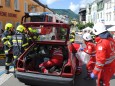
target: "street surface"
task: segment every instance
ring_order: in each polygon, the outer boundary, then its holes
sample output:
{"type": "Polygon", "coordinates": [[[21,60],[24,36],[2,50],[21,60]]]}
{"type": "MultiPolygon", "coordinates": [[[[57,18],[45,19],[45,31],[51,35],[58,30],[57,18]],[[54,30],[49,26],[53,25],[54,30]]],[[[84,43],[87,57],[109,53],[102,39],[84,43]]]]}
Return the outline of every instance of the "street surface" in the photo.
{"type": "MultiPolygon", "coordinates": [[[[6,75],[8,74],[2,74],[0,77],[0,86],[28,86],[26,85],[25,84],[18,81],[19,80],[15,78],[11,72],[10,74],[6,75]]],[[[95,80],[84,80],[83,78],[85,77],[86,73],[85,66],[83,66],[83,71],[81,75],[77,76],[75,82],[75,86],[96,86],[96,84],[95,80]]],[[[115,86],[115,77],[113,77],[110,82],[111,85],[109,86],[115,86]]],[[[4,68],[5,67],[0,67],[0,70],[4,68]]],[[[9,71],[13,71],[13,69],[12,69],[9,71]]],[[[46,85],[45,84],[45,86],[46,86],[46,85]]]]}

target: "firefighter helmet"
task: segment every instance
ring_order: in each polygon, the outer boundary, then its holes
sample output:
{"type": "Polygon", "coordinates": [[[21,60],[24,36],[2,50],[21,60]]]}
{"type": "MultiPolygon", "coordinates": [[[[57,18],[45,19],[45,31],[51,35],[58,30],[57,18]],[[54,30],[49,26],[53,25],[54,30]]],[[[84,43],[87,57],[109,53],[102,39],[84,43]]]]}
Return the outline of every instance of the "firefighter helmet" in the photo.
{"type": "Polygon", "coordinates": [[[74,33],[75,35],[75,31],[73,29],[71,33],[74,33]]]}
{"type": "Polygon", "coordinates": [[[11,23],[7,23],[5,26],[5,30],[9,30],[14,27],[13,26],[11,23]]]}
{"type": "Polygon", "coordinates": [[[25,28],[23,25],[20,25],[15,29],[19,32],[24,32],[25,28]]]}
{"type": "Polygon", "coordinates": [[[85,33],[83,36],[83,39],[86,41],[92,40],[92,38],[90,34],[89,33],[85,33]]]}
{"type": "Polygon", "coordinates": [[[93,28],[93,33],[96,35],[98,35],[102,33],[107,31],[105,25],[103,23],[99,22],[100,23],[96,23],[93,28]]]}
{"type": "Polygon", "coordinates": [[[33,30],[30,26],[29,29],[28,27],[29,31],[33,33],[33,30]]]}

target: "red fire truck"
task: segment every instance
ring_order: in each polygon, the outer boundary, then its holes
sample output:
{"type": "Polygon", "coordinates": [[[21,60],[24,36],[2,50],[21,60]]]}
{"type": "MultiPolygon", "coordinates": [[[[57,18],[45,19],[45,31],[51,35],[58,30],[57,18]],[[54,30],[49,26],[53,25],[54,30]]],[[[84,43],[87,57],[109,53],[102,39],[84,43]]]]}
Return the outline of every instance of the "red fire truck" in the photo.
{"type": "MultiPolygon", "coordinates": [[[[48,22],[59,23],[63,23],[68,24],[69,22],[69,18],[65,15],[61,15],[55,14],[48,12],[38,12],[34,13],[24,13],[26,14],[22,17],[21,24],[22,24],[30,22],[30,23],[33,22],[37,22],[35,23],[40,22],[48,22]]],[[[44,38],[44,33],[45,35],[50,33],[51,34],[53,35],[50,35],[50,37],[48,34],[49,40],[50,39],[57,36],[54,35],[55,31],[56,32],[55,28],[51,29],[53,28],[50,28],[46,27],[48,28],[44,27],[46,28],[42,27],[39,29],[41,29],[40,32],[41,35],[40,36],[43,40],[44,38]]],[[[57,35],[60,35],[61,32],[59,30],[57,35]]]]}
{"type": "Polygon", "coordinates": [[[69,19],[67,15],[61,15],[55,14],[48,12],[37,12],[39,13],[35,12],[37,13],[25,13],[25,14],[22,18],[21,23],[23,24],[25,22],[51,22],[64,23],[68,23],[69,19]]]}

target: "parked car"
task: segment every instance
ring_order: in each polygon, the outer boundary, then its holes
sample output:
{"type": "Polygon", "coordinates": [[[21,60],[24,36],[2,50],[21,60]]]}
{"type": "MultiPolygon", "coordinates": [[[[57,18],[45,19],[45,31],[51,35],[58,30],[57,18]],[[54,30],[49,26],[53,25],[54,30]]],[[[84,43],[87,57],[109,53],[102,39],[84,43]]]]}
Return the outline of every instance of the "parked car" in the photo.
{"type": "MultiPolygon", "coordinates": [[[[40,40],[37,40],[33,39],[33,42],[28,48],[18,59],[16,65],[16,69],[15,73],[14,73],[17,79],[22,82],[26,84],[27,85],[35,85],[56,86],[74,86],[75,75],[76,73],[77,64],[78,64],[76,60],[77,60],[75,56],[70,49],[71,44],[69,42],[69,35],[70,27],[68,24],[58,23],[44,22],[40,22],[38,23],[35,22],[31,23],[24,23],[24,25],[26,28],[31,27],[34,29],[41,29],[41,27],[47,31],[44,33],[43,34],[41,30],[37,30],[40,31],[38,35],[39,35],[40,38],[41,36],[40,40]],[[63,63],[59,66],[55,66],[55,65],[51,67],[47,68],[48,72],[49,73],[43,73],[39,67],[40,64],[44,62],[49,60],[51,57],[52,53],[50,53],[50,52],[53,47],[61,47],[63,56],[63,63]],[[63,31],[66,33],[62,34],[59,32],[63,30],[61,29],[65,29],[63,31]],[[44,37],[42,40],[42,36],[40,35],[44,35],[44,37]],[[56,35],[54,35],[52,37],[52,33],[56,35]],[[45,29],[49,29],[47,30],[45,29]]],[[[29,33],[32,38],[33,36],[30,31],[29,33]]],[[[28,28],[27,30],[29,31],[28,28]]]]}

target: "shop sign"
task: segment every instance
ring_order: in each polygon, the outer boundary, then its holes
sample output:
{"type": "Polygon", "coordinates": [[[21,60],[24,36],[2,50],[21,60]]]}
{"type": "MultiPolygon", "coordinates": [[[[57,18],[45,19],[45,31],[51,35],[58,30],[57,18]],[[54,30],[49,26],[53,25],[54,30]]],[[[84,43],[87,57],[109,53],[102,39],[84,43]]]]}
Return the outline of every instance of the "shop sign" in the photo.
{"type": "Polygon", "coordinates": [[[10,13],[6,12],[0,11],[0,16],[13,17],[15,17],[16,19],[17,15],[17,14],[10,13]]]}

